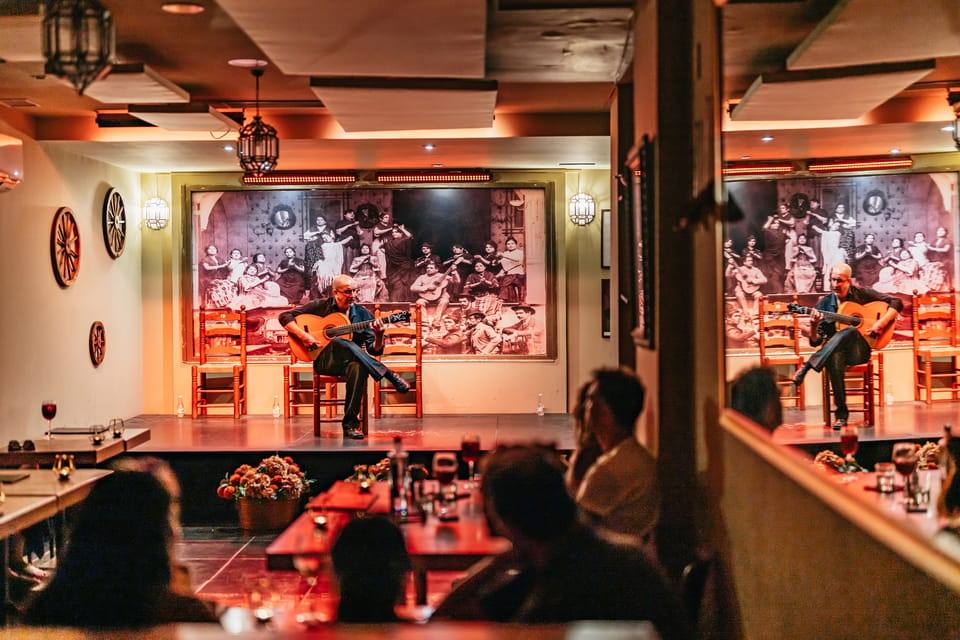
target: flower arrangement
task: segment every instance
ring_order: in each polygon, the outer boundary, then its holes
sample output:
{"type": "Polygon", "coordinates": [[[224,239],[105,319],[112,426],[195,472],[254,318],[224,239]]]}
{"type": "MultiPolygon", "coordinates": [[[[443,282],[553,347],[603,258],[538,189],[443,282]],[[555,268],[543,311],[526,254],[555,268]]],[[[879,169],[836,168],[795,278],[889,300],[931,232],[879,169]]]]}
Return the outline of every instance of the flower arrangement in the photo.
{"type": "Polygon", "coordinates": [[[233,473],[229,473],[221,480],[217,489],[217,495],[223,499],[234,500],[243,497],[268,500],[292,500],[300,498],[308,488],[310,482],[300,468],[289,456],[282,457],[274,455],[264,459],[256,466],[244,464],[237,468],[233,473]]]}

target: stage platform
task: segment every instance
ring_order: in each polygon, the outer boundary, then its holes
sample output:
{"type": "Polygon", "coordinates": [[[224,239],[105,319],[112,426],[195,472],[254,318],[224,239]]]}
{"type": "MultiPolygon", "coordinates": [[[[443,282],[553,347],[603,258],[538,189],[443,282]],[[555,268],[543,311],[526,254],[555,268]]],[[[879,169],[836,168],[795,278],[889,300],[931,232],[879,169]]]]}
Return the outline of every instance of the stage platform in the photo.
{"type": "Polygon", "coordinates": [[[306,415],[283,419],[265,415],[247,415],[235,420],[230,416],[188,417],[178,418],[174,415],[141,415],[125,421],[128,428],[150,428],[152,439],[129,454],[133,456],[152,455],[168,461],[177,473],[183,488],[182,521],[187,525],[223,524],[237,519],[232,503],[216,497],[215,492],[220,479],[241,464],[255,464],[265,457],[275,453],[292,456],[310,478],[316,480],[316,490],[322,490],[352,474],[354,465],[378,463],[392,449],[394,437],[401,436],[412,463],[421,463],[429,468],[435,451],[459,451],[462,436],[468,433],[479,434],[482,450],[487,451],[504,444],[535,442],[554,445],[561,451],[573,449],[573,419],[567,414],[531,414],[429,415],[419,419],[412,415],[390,416],[369,420],[369,436],[363,441],[343,439],[339,422],[323,423],[321,437],[314,437],[312,416],[306,415]]]}

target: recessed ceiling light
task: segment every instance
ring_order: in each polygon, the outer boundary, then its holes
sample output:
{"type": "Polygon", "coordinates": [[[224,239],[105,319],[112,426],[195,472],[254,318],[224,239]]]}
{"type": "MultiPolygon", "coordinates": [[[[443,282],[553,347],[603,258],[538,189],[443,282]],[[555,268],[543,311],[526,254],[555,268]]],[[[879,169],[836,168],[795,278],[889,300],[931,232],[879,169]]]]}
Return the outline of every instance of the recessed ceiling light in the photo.
{"type": "Polygon", "coordinates": [[[898,154],[901,152],[899,148],[892,148],[890,151],[891,154],[898,154]]]}
{"type": "Polygon", "coordinates": [[[955,125],[951,124],[943,127],[942,127],[941,131],[953,131],[955,125]]]}
{"type": "Polygon", "coordinates": [[[765,135],[767,136],[764,136],[760,139],[764,142],[770,142],[774,140],[774,137],[769,135],[765,135]]]}
{"type": "Polygon", "coordinates": [[[162,4],[161,7],[162,11],[173,14],[188,15],[195,15],[205,11],[205,7],[199,4],[190,2],[172,2],[162,4]]]}
{"type": "Polygon", "coordinates": [[[268,65],[267,61],[261,59],[240,58],[228,60],[228,65],[244,68],[260,68],[268,65]]]}
{"type": "Polygon", "coordinates": [[[751,156],[747,155],[742,155],[741,158],[743,160],[747,160],[751,158],[751,156]]]}
{"type": "Polygon", "coordinates": [[[438,168],[443,167],[443,164],[441,163],[433,163],[432,166],[434,168],[438,168]]]}
{"type": "Polygon", "coordinates": [[[435,145],[431,143],[423,144],[423,148],[428,151],[431,151],[435,149],[435,145]]]}
{"type": "Polygon", "coordinates": [[[234,149],[235,148],[231,145],[228,144],[223,146],[223,150],[226,151],[233,151],[234,149]]]}

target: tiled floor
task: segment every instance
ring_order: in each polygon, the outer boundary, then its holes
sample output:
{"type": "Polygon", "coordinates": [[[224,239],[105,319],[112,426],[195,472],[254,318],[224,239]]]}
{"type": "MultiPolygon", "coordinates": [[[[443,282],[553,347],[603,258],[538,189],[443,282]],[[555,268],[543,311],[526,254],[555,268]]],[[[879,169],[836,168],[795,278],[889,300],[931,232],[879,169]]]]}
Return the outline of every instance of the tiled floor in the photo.
{"type": "MultiPolygon", "coordinates": [[[[321,621],[331,621],[335,616],[337,597],[328,565],[312,586],[296,572],[267,570],[265,549],[278,534],[262,535],[250,535],[235,527],[185,527],[181,541],[176,544],[175,557],[189,568],[192,583],[198,596],[214,601],[224,606],[274,612],[281,618],[288,620],[304,612],[309,612],[321,621]]],[[[404,616],[414,619],[424,619],[449,590],[453,580],[463,575],[459,572],[431,572],[428,576],[428,607],[415,607],[412,582],[408,586],[407,605],[401,609],[404,616]]]]}

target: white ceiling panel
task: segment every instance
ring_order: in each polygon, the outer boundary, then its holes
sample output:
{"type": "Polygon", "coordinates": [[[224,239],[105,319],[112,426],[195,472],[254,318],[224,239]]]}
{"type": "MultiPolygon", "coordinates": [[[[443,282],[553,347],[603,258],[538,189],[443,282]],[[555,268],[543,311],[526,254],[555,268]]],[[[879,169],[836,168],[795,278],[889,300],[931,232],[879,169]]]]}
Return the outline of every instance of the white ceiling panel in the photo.
{"type": "Polygon", "coordinates": [[[23,16],[0,16],[0,58],[8,62],[32,62],[43,60],[42,41],[42,19],[40,15],[25,15],[23,16]]]}
{"type": "Polygon", "coordinates": [[[90,85],[85,91],[86,95],[105,104],[174,104],[190,102],[190,96],[188,92],[162,76],[143,63],[115,65],[107,77],[90,85]]]}
{"type": "Polygon", "coordinates": [[[311,86],[313,90],[344,130],[348,132],[367,131],[400,131],[404,130],[488,128],[492,126],[497,93],[495,88],[478,90],[460,89],[432,89],[332,86],[311,86]]]}
{"type": "Polygon", "coordinates": [[[796,48],[787,60],[787,68],[793,70],[836,67],[960,55],[960,2],[953,0],[841,0],[833,9],[796,48]]]}
{"type": "Polygon", "coordinates": [[[184,108],[177,105],[133,105],[128,108],[129,114],[146,122],[170,131],[232,131],[240,129],[238,123],[210,106],[203,104],[191,104],[184,108]]]}
{"type": "Polygon", "coordinates": [[[731,120],[738,121],[832,120],[851,120],[859,118],[929,73],[936,66],[932,61],[897,66],[901,70],[882,73],[856,73],[852,70],[840,70],[836,73],[795,72],[782,74],[760,75],[731,113],[731,120]]]}
{"type": "Polygon", "coordinates": [[[302,0],[219,0],[220,5],[283,73],[290,75],[326,76],[365,76],[481,78],[485,75],[486,0],[311,0],[307,3],[302,0]]]}

